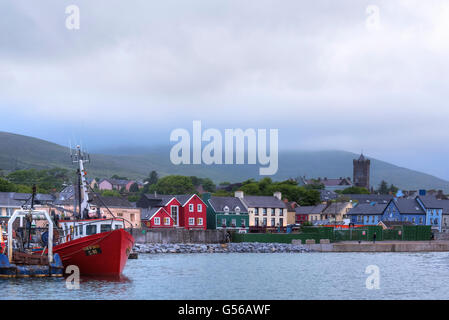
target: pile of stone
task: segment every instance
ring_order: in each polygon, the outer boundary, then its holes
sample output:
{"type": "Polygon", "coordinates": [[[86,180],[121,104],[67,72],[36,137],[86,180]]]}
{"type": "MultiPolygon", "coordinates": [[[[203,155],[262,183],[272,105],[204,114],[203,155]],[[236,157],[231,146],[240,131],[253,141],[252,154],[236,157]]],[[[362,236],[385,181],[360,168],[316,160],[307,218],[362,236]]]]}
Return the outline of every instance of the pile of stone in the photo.
{"type": "Polygon", "coordinates": [[[152,254],[161,253],[291,253],[300,253],[313,251],[300,244],[269,243],[256,243],[252,242],[250,243],[237,243],[215,244],[161,244],[157,243],[135,244],[133,251],[139,253],[154,253],[152,254]]]}

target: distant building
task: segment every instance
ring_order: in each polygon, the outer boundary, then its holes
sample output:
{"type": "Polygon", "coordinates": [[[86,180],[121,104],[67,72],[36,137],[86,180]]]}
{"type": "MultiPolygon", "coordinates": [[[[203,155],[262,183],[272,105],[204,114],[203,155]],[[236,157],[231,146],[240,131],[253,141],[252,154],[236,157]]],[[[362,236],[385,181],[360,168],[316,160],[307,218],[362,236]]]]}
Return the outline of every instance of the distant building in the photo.
{"type": "Polygon", "coordinates": [[[287,226],[287,208],[285,204],[282,200],[282,196],[280,192],[276,192],[271,196],[245,196],[243,191],[235,191],[235,197],[239,198],[244,204],[248,211],[249,215],[249,226],[255,229],[271,227],[275,228],[280,227],[282,228],[287,226]]]}
{"type": "Polygon", "coordinates": [[[207,228],[211,229],[248,230],[249,226],[249,219],[248,210],[239,198],[235,197],[220,197],[210,196],[210,192],[203,195],[203,199],[208,204],[207,213],[207,228]]]}
{"type": "Polygon", "coordinates": [[[426,214],[426,225],[431,225],[432,229],[439,231],[447,232],[449,223],[449,200],[441,200],[434,196],[425,195],[427,196],[420,196],[416,197],[416,200],[420,205],[426,214]]]}
{"type": "Polygon", "coordinates": [[[325,189],[329,191],[342,190],[353,186],[351,179],[349,177],[331,178],[324,177],[324,178],[319,177],[315,179],[306,179],[305,177],[301,177],[299,183],[299,185],[309,185],[320,184],[324,185],[325,189]]]}
{"type": "Polygon", "coordinates": [[[135,183],[137,183],[139,188],[143,188],[143,184],[139,182],[132,180],[128,180],[108,179],[102,179],[98,185],[99,190],[115,190],[120,191],[124,189],[129,192],[130,191],[130,187],[135,183]]]}
{"type": "Polygon", "coordinates": [[[370,190],[370,160],[365,158],[363,154],[361,154],[358,160],[354,159],[353,162],[353,180],[354,186],[358,187],[362,187],[367,189],[370,190]]]}
{"type": "Polygon", "coordinates": [[[328,204],[319,204],[315,206],[300,206],[295,208],[296,216],[296,222],[298,223],[302,223],[306,221],[308,221],[314,224],[322,224],[321,217],[321,215],[326,208],[328,204]]]}
{"type": "MultiPolygon", "coordinates": [[[[149,209],[163,207],[173,220],[173,227],[181,227],[187,229],[200,229],[205,230],[207,226],[207,205],[197,194],[175,195],[144,194],[136,204],[138,208],[149,209]]],[[[145,210],[145,217],[149,217],[151,212],[149,213],[145,210]]],[[[148,226],[145,219],[144,223],[148,226]]]]}
{"type": "Polygon", "coordinates": [[[329,221],[330,223],[341,222],[342,222],[344,218],[346,218],[347,213],[351,210],[353,206],[351,202],[333,202],[328,205],[323,211],[321,215],[321,220],[329,221]]]}

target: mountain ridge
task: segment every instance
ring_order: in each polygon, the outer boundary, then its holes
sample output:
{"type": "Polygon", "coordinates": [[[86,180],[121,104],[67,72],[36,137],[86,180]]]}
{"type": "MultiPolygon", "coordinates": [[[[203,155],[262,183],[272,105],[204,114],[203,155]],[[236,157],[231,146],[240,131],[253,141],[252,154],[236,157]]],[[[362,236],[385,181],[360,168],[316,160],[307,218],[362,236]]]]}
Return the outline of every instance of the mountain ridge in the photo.
{"type": "MultiPolygon", "coordinates": [[[[218,183],[224,181],[234,182],[241,181],[251,178],[259,179],[263,177],[258,175],[259,165],[173,165],[169,159],[170,148],[158,147],[150,148],[144,154],[90,154],[92,163],[87,165],[88,177],[109,177],[115,174],[133,179],[146,177],[150,171],[155,170],[161,175],[178,174],[189,176],[208,177],[218,183]]],[[[68,148],[42,139],[6,132],[0,132],[0,169],[8,171],[28,168],[45,169],[55,167],[60,167],[74,170],[75,168],[71,161],[68,148]]],[[[271,178],[276,181],[305,175],[309,178],[325,177],[329,178],[352,177],[352,160],[360,156],[354,153],[340,150],[306,151],[300,150],[279,151],[279,171],[271,178]]],[[[371,161],[371,185],[377,188],[380,181],[384,180],[406,190],[429,189],[441,189],[449,193],[449,181],[424,173],[395,165],[375,158],[368,157],[371,161]]]]}

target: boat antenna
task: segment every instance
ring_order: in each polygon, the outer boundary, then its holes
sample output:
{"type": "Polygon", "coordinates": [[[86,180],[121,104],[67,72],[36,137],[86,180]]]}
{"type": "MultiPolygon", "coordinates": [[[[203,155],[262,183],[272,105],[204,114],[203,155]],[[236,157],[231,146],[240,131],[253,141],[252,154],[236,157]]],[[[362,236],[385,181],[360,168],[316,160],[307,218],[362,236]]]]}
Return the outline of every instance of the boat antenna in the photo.
{"type": "Polygon", "coordinates": [[[87,215],[90,208],[88,192],[86,177],[87,174],[84,168],[84,164],[90,162],[88,154],[82,151],[80,145],[76,145],[76,152],[72,158],[72,162],[78,164],[77,174],[78,176],[78,184],[77,188],[79,196],[78,202],[80,218],[83,219],[85,214],[87,215]]]}

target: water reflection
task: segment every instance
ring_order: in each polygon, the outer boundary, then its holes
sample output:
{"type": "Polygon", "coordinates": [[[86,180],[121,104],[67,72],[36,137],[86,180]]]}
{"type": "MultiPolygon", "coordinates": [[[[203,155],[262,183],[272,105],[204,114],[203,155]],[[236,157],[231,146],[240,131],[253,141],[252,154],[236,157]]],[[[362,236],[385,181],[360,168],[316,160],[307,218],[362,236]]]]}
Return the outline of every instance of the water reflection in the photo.
{"type": "Polygon", "coordinates": [[[80,284],[83,283],[98,281],[99,282],[122,283],[128,283],[133,281],[125,275],[111,276],[103,276],[93,275],[91,276],[81,276],[80,279],[80,284]]]}

